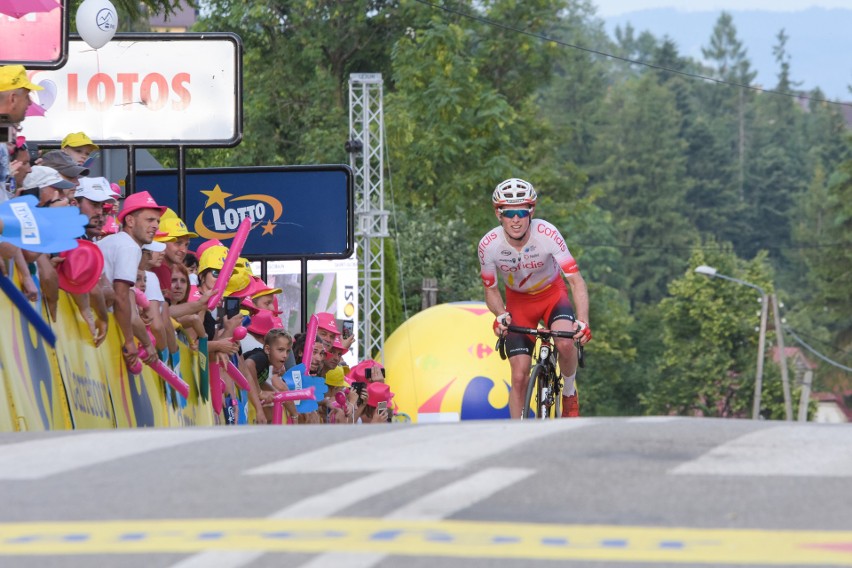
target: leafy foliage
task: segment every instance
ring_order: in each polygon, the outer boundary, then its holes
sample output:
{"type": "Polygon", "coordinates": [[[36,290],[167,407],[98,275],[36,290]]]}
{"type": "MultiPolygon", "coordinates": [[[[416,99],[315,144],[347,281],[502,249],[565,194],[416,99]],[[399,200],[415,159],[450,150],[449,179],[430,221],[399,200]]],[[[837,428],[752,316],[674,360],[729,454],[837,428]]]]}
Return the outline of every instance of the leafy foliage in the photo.
{"type": "MultiPolygon", "coordinates": [[[[386,247],[387,282],[388,330],[420,309],[422,278],[438,278],[439,302],[482,298],[474,245],[494,222],[488,199],[496,182],[510,176],[526,177],[542,191],[536,213],[560,227],[589,284],[595,338],[588,348],[589,366],[579,378],[585,414],[673,413],[747,417],[753,397],[758,303],[752,289],[692,273],[697,264],[713,264],[720,272],[772,289],[778,285],[790,323],[846,353],[852,348],[852,310],[848,284],[852,270],[852,149],[844,119],[834,106],[748,90],[755,75],[732,16],[723,12],[704,46],[702,62],[682,55],[672,41],[626,27],[609,39],[588,0],[453,0],[432,6],[410,0],[262,0],[208,0],[198,30],[235,31],[245,41],[245,138],[238,148],[190,152],[189,165],[260,165],[346,162],[343,143],[347,138],[347,79],[351,72],[383,73],[386,155],[392,172],[396,225],[386,247]],[[618,62],[529,35],[537,34],[655,64],[657,68],[618,62]],[[693,80],[673,71],[703,74],[734,85],[693,80]]],[[[782,29],[774,40],[779,90],[796,90],[795,60],[787,50],[788,37],[782,29]]],[[[770,417],[780,417],[774,364],[766,362],[765,409],[770,417]]],[[[848,375],[836,374],[833,385],[849,385],[848,375]]]]}

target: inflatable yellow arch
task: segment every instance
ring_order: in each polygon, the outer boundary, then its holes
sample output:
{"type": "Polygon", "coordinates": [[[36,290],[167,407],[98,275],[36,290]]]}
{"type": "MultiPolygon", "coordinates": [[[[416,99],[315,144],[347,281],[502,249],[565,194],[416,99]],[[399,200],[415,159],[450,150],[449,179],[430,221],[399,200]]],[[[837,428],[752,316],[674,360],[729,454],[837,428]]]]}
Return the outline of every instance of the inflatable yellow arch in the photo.
{"type": "Polygon", "coordinates": [[[420,312],[402,324],[385,342],[384,360],[387,371],[387,381],[396,395],[394,399],[400,410],[417,422],[434,422],[481,419],[509,418],[508,402],[510,387],[510,370],[508,361],[503,361],[495,350],[496,338],[492,330],[493,316],[483,302],[458,302],[438,305],[420,312]]]}

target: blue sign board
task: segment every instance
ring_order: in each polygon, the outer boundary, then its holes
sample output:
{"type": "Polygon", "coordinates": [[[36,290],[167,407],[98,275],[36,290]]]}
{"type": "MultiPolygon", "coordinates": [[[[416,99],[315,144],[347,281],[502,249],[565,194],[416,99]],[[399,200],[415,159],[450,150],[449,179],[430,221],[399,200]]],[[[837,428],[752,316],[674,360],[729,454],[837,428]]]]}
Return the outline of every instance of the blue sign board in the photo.
{"type": "MultiPolygon", "coordinates": [[[[186,211],[184,219],[189,230],[198,234],[200,238],[191,240],[190,248],[194,249],[205,240],[217,239],[227,245],[243,218],[249,217],[253,225],[241,255],[253,259],[280,260],[349,258],[354,251],[354,183],[351,169],[344,165],[325,166],[298,166],[192,169],[186,170],[186,211]]],[[[158,203],[179,212],[178,175],[176,170],[150,170],[136,172],[136,191],[148,191],[158,203]]]]}

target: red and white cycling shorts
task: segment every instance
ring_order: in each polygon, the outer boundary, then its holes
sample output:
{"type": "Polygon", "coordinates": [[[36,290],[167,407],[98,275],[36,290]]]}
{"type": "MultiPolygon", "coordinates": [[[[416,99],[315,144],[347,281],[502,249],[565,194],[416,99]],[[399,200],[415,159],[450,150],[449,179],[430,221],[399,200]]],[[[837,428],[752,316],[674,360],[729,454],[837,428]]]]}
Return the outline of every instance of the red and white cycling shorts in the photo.
{"type": "MultiPolygon", "coordinates": [[[[543,321],[549,329],[555,321],[563,319],[574,320],[574,311],[570,301],[564,280],[560,277],[545,289],[535,294],[519,293],[506,288],[506,309],[511,315],[512,325],[535,328],[543,321]]],[[[531,355],[535,344],[535,337],[528,335],[509,332],[506,338],[506,351],[508,357],[519,355],[531,355]]]]}

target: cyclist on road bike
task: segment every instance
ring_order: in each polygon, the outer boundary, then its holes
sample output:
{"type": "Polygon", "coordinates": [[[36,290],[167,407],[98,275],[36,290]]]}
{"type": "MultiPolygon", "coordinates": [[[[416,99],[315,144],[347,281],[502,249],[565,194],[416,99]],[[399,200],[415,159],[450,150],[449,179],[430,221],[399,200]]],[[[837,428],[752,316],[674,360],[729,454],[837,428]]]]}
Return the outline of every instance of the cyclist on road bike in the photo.
{"type": "MultiPolygon", "coordinates": [[[[586,284],[558,229],[547,221],[533,218],[537,195],[532,183],[512,177],[497,185],[491,198],[500,224],[481,239],[478,248],[486,305],[495,316],[494,331],[500,336],[506,335],[508,324],[534,328],[542,321],[549,329],[565,331],[582,330],[575,338],[583,345],[592,338],[588,320],[588,296],[586,284]],[[505,305],[497,284],[497,274],[502,276],[506,290],[505,305]],[[576,319],[563,278],[563,273],[569,285],[576,309],[576,319]]],[[[510,362],[512,379],[509,405],[511,418],[520,418],[530,374],[534,337],[510,332],[506,338],[506,350],[510,362]]],[[[560,370],[564,382],[562,416],[579,417],[579,406],[574,383],[577,366],[577,354],[573,340],[556,338],[555,342],[560,370]]]]}

